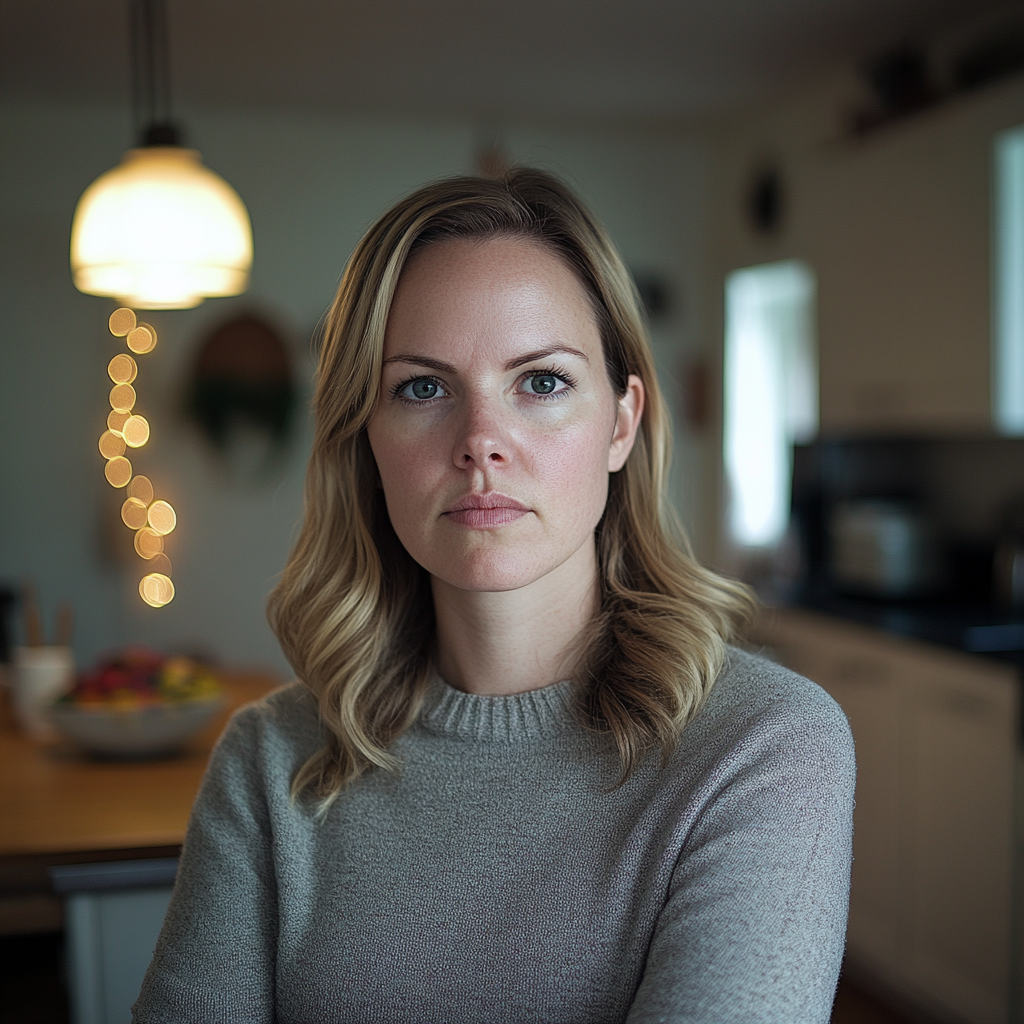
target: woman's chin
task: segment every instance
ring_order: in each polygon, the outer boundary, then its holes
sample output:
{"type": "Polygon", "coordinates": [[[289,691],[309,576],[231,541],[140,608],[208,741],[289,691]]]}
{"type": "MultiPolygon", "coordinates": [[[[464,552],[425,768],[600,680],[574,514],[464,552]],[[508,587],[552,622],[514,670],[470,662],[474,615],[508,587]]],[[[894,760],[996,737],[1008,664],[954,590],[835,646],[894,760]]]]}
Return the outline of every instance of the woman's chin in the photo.
{"type": "Polygon", "coordinates": [[[450,559],[440,564],[426,567],[433,577],[452,588],[472,592],[509,592],[528,586],[546,575],[552,567],[539,564],[534,560],[519,560],[507,557],[495,557],[495,553],[489,553],[484,557],[479,556],[450,559]]]}

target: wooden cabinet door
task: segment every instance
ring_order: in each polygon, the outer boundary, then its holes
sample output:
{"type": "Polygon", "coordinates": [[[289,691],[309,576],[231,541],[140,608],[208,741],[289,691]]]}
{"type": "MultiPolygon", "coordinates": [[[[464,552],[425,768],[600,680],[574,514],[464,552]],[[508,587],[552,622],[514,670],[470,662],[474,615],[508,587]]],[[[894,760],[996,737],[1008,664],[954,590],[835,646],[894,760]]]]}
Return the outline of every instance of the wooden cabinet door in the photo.
{"type": "Polygon", "coordinates": [[[766,613],[757,637],[776,660],[819,684],[841,706],[850,723],[856,748],[857,774],[850,908],[847,943],[849,955],[893,986],[901,986],[904,980],[901,968],[904,945],[901,934],[901,906],[903,901],[901,744],[902,708],[899,673],[894,671],[887,651],[878,644],[872,631],[814,614],[781,610],[766,613]]]}
{"type": "Polygon", "coordinates": [[[1013,814],[1020,684],[1013,669],[813,614],[783,610],[767,613],[756,635],[776,659],[818,683],[837,701],[849,718],[856,745],[858,773],[854,822],[854,853],[847,949],[849,960],[937,1018],[980,1024],[1007,1024],[1009,1012],[1013,876],[1013,814]]]}
{"type": "Polygon", "coordinates": [[[857,760],[857,778],[848,941],[849,952],[889,976],[901,959],[902,947],[900,912],[904,865],[901,855],[902,792],[900,762],[903,708],[898,684],[886,659],[869,650],[857,651],[835,651],[819,682],[847,714],[854,737],[857,760]]]}
{"type": "Polygon", "coordinates": [[[976,1024],[1006,1024],[1010,975],[1012,875],[1012,820],[1016,702],[1015,688],[989,674],[960,667],[953,671],[929,659],[914,666],[905,683],[908,692],[905,754],[907,887],[905,897],[908,963],[918,988],[932,995],[944,1008],[976,1024]]]}

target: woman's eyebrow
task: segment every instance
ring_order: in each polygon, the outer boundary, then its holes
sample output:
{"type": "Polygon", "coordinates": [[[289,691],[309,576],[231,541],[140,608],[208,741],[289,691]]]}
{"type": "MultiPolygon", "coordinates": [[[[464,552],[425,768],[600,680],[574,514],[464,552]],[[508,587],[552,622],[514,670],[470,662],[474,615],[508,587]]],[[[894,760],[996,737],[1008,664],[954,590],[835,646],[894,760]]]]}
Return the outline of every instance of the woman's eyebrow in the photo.
{"type": "MultiPolygon", "coordinates": [[[[508,371],[533,361],[543,359],[557,353],[569,354],[579,357],[589,364],[589,358],[583,351],[567,346],[555,345],[518,356],[510,360],[504,364],[504,369],[508,371]]],[[[456,367],[443,361],[415,354],[400,354],[384,359],[384,365],[395,363],[404,363],[422,366],[441,372],[451,374],[458,374],[456,367]]]]}
{"type": "Polygon", "coordinates": [[[535,351],[515,358],[507,362],[504,367],[506,371],[514,369],[529,362],[546,358],[556,353],[563,353],[577,356],[589,364],[589,358],[584,352],[568,346],[556,345],[535,351]]]}
{"type": "Polygon", "coordinates": [[[403,354],[384,359],[384,365],[395,363],[405,363],[423,366],[441,372],[452,374],[457,374],[457,368],[452,365],[442,361],[423,356],[412,354],[403,354]]]}

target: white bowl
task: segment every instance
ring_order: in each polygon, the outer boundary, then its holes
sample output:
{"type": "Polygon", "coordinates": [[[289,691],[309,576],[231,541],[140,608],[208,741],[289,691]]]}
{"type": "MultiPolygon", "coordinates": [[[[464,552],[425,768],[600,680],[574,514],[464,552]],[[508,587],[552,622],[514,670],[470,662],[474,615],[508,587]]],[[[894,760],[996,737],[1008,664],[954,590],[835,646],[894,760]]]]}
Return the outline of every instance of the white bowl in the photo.
{"type": "Polygon", "coordinates": [[[224,698],[219,695],[201,700],[149,705],[132,710],[63,703],[51,705],[48,716],[58,732],[88,753],[109,758],[140,758],[164,756],[178,752],[192,736],[201,731],[224,705],[224,698]]]}

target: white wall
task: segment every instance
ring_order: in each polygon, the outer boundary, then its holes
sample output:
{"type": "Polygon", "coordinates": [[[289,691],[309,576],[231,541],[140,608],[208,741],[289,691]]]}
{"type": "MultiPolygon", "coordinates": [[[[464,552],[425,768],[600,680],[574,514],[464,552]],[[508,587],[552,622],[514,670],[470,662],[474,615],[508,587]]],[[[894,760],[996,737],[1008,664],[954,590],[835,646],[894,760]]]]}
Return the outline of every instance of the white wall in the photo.
{"type": "MultiPolygon", "coordinates": [[[[285,666],[263,616],[264,600],[285,560],[301,511],[301,485],[310,432],[305,422],[274,478],[258,482],[225,470],[179,416],[182,377],[203,331],[233,308],[258,308],[282,325],[294,344],[308,396],[312,367],[308,354],[310,333],[332,297],[345,260],[363,230],[391,201],[428,179],[472,170],[478,133],[469,121],[413,120],[221,110],[185,111],[188,139],[239,191],[252,214],[256,254],[251,291],[239,299],[210,301],[195,310],[148,315],[161,334],[157,351],[140,359],[139,393],[153,423],[153,438],[136,462],[178,510],[180,524],[168,543],[178,597],[164,610],[149,609],[137,598],[138,560],[120,563],[109,555],[111,533],[123,540],[116,493],[104,482],[96,441],[107,413],[105,364],[117,347],[104,325],[113,303],[80,295],[72,287],[66,259],[74,204],[86,185],[118,160],[128,137],[127,109],[21,102],[0,107],[0,273],[0,580],[37,582],[48,626],[58,601],[71,601],[77,610],[76,655],[85,666],[101,651],[131,642],[207,651],[233,664],[285,666]]],[[[570,180],[594,206],[633,267],[665,273],[684,309],[655,331],[655,346],[672,400],[677,397],[673,374],[698,339],[705,158],[700,144],[667,134],[510,124],[501,131],[502,144],[516,160],[552,168],[570,180]]],[[[685,518],[695,519],[708,449],[684,431],[679,434],[677,496],[685,518]]]]}
{"type": "MultiPolygon", "coordinates": [[[[807,262],[816,274],[822,432],[831,435],[878,434],[972,435],[991,431],[991,290],[993,139],[998,132],[1024,121],[1024,78],[1018,76],[949,101],[861,138],[850,138],[842,128],[853,106],[864,103],[864,91],[850,68],[775,105],[717,129],[714,136],[712,223],[708,233],[706,344],[710,351],[721,350],[724,277],[733,269],[794,257],[807,262]],[[786,204],[779,232],[766,236],[751,229],[743,204],[756,168],[769,162],[780,168],[786,204]]],[[[714,558],[718,565],[739,568],[721,534],[714,558]]],[[[722,491],[709,481],[706,492],[708,510],[722,491]]],[[[720,524],[722,514],[710,510],[712,521],[720,524]]]]}
{"type": "Polygon", "coordinates": [[[948,102],[862,138],[841,138],[840,125],[858,93],[848,77],[841,76],[725,133],[719,151],[719,213],[715,234],[717,277],[734,268],[780,258],[800,257],[814,267],[818,280],[822,429],[831,433],[863,430],[953,432],[987,430],[991,424],[990,353],[993,139],[999,131],[1024,121],[1024,78],[1015,78],[948,102]],[[767,158],[778,163],[786,185],[787,209],[782,230],[773,238],[760,238],[745,224],[741,202],[755,164],[767,158]]]}

